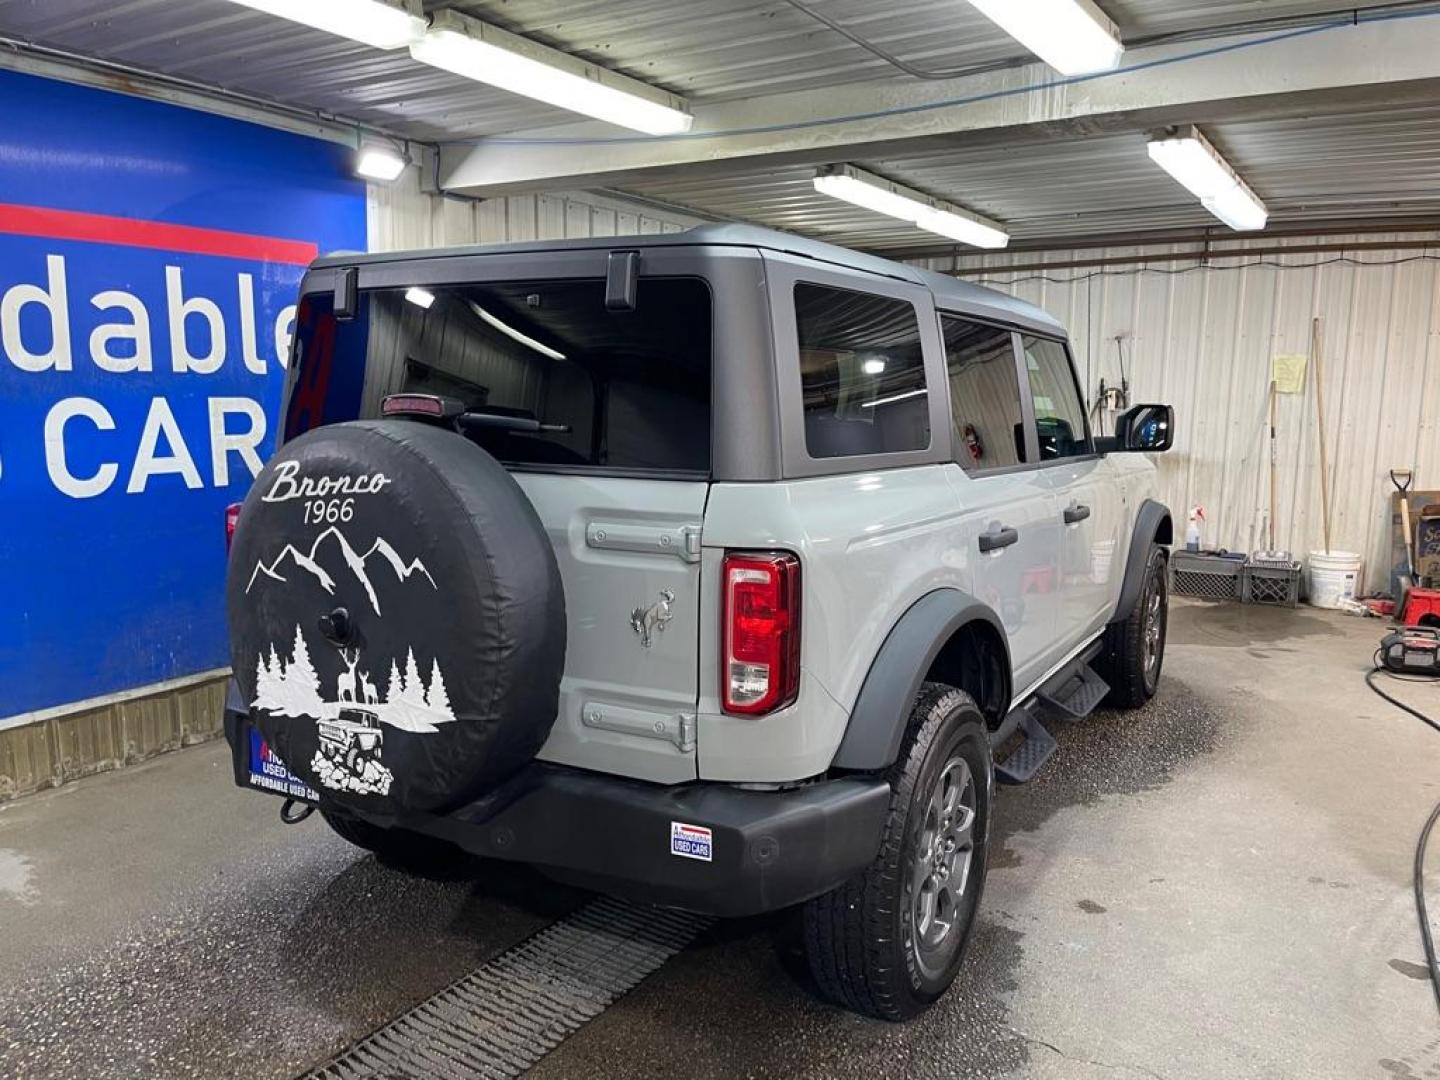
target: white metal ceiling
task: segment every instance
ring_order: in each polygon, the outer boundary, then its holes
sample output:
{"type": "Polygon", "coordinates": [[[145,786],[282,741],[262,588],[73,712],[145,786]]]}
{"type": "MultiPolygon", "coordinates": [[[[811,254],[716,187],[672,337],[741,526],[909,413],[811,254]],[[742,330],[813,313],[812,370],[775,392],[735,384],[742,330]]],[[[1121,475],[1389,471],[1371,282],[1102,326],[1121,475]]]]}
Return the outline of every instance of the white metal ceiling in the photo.
{"type": "MultiPolygon", "coordinates": [[[[1183,189],[1149,161],[1142,131],[1009,147],[978,147],[920,158],[859,161],[860,166],[1004,222],[1019,241],[1214,225],[1214,220],[1183,189]]],[[[1335,116],[1214,124],[1205,130],[1269,206],[1273,223],[1440,214],[1440,105],[1335,116]]],[[[627,191],[717,215],[738,217],[863,248],[896,249],[935,243],[933,237],[905,224],[819,195],[811,187],[812,168],[800,167],[717,178],[679,179],[664,176],[627,186],[627,191]]]]}
{"type": "MultiPolygon", "coordinates": [[[[354,119],[421,140],[481,135],[572,120],[572,115],[417,64],[404,51],[380,52],[221,0],[0,0],[0,34],[354,119]]],[[[890,65],[781,0],[428,0],[427,8],[454,7],[700,102],[901,77],[890,65]]],[[[914,65],[947,70],[1017,57],[1016,45],[962,0],[808,0],[812,8],[914,65]]],[[[1284,0],[1106,0],[1104,5],[1128,40],[1247,21],[1334,13],[1337,3],[1284,0]]],[[[1344,7],[1375,6],[1383,0],[1353,0],[1344,7]]]]}

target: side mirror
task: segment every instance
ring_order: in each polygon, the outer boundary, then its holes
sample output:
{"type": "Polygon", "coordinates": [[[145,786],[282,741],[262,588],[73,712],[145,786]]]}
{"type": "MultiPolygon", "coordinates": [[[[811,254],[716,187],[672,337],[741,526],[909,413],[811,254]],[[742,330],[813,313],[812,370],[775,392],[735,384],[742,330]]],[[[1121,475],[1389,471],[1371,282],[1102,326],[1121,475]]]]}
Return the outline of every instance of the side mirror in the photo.
{"type": "Polygon", "coordinates": [[[1172,448],[1174,432],[1174,410],[1172,406],[1163,404],[1138,404],[1116,418],[1116,450],[1127,452],[1162,452],[1172,448]]]}

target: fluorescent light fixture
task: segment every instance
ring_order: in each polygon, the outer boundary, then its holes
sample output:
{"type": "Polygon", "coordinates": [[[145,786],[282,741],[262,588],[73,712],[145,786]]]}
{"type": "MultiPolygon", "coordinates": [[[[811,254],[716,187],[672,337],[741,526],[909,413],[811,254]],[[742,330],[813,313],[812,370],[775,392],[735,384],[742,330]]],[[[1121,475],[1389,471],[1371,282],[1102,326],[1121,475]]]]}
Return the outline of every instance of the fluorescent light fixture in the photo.
{"type": "Polygon", "coordinates": [[[1264,229],[1268,219],[1267,209],[1241,181],[1221,194],[1201,200],[1203,205],[1212,214],[1235,231],[1246,231],[1264,229]]]}
{"type": "Polygon", "coordinates": [[[1148,145],[1148,156],[1197,198],[1209,212],[1237,231],[1263,229],[1268,218],[1267,209],[1196,127],[1186,126],[1173,135],[1152,139],[1148,145]]]}
{"type": "Polygon", "coordinates": [[[814,188],[821,193],[881,214],[913,222],[927,206],[922,202],[898,193],[883,181],[862,179],[859,170],[847,170],[840,172],[817,175],[814,179],[814,188]]]}
{"type": "Polygon", "coordinates": [[[1010,237],[998,223],[848,165],[828,166],[815,176],[813,183],[818,192],[869,210],[910,222],[925,230],[974,246],[984,248],[1004,248],[1010,237]]]}
{"type": "Polygon", "coordinates": [[[975,216],[951,210],[931,209],[921,214],[916,222],[921,228],[979,248],[998,249],[1008,246],[1009,235],[1002,229],[975,216]]]}
{"type": "Polygon", "coordinates": [[[878,398],[872,401],[859,403],[861,408],[872,408],[928,394],[928,389],[921,388],[891,395],[886,397],[878,398]]]}
{"type": "Polygon", "coordinates": [[[862,363],[862,371],[868,375],[882,375],[886,368],[886,359],[875,357],[865,359],[862,363]]]}
{"type": "Polygon", "coordinates": [[[1149,157],[1196,197],[1202,199],[1214,197],[1234,186],[1237,177],[1211,145],[1193,128],[1187,128],[1185,134],[1174,137],[1153,139],[1147,144],[1149,157]]]}
{"type": "Polygon", "coordinates": [[[471,308],[480,319],[493,328],[530,349],[553,360],[562,361],[567,358],[564,354],[541,343],[506,323],[476,303],[470,302],[471,308]]]}
{"type": "Polygon", "coordinates": [[[407,288],[404,298],[409,302],[418,306],[423,309],[429,309],[435,301],[434,294],[422,288],[416,287],[407,288]]]}
{"type": "Polygon", "coordinates": [[[1119,65],[1123,49],[1116,26],[1091,0],[970,0],[971,4],[1022,45],[1062,75],[1071,76],[1112,70],[1119,65]]]}
{"type": "Polygon", "coordinates": [[[413,59],[529,98],[652,135],[668,135],[688,131],[693,121],[684,99],[448,9],[435,12],[428,32],[409,48],[413,59]]]}
{"type": "Polygon", "coordinates": [[[410,162],[407,156],[392,147],[376,144],[366,144],[361,147],[356,156],[355,173],[362,178],[391,183],[399,177],[410,162]]]}
{"type": "Polygon", "coordinates": [[[409,45],[421,39],[427,26],[419,0],[231,0],[244,6],[290,20],[380,49],[394,49],[409,45]]]}

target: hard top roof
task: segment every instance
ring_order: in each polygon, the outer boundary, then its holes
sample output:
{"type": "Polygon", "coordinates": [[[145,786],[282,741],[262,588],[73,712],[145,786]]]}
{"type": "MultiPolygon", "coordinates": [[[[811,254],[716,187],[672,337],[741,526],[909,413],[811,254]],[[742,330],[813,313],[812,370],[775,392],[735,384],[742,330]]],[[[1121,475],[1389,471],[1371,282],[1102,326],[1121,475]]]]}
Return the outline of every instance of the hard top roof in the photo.
{"type": "Polygon", "coordinates": [[[1064,334],[1064,326],[1043,309],[1012,296],[946,275],[830,244],[756,226],[737,224],[709,224],[671,233],[534,241],[435,248],[379,253],[335,253],[320,257],[313,266],[321,268],[463,256],[548,251],[699,246],[747,247],[791,254],[836,266],[910,282],[930,289],[938,306],[1052,334],[1064,334]]]}

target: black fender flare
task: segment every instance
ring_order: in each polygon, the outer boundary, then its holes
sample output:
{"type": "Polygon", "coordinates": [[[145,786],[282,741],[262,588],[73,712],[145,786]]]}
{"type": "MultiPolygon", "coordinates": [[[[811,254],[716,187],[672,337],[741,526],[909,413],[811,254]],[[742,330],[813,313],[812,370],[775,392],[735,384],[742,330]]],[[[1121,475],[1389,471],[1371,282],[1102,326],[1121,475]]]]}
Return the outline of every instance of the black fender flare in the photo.
{"type": "Polygon", "coordinates": [[[1142,590],[1150,546],[1155,543],[1163,528],[1169,528],[1173,538],[1173,525],[1170,510],[1164,504],[1152,499],[1145,499],[1139,508],[1128,551],[1126,567],[1119,600],[1112,622],[1124,622],[1134,610],[1142,590]]]}
{"type": "Polygon", "coordinates": [[[1005,652],[1003,667],[1008,679],[1011,670],[1006,635],[1001,621],[993,609],[961,590],[941,587],[920,598],[905,611],[885,638],[863,682],[841,743],[832,761],[832,768],[871,770],[884,769],[896,761],[912,707],[928,671],[953,634],[971,622],[984,622],[994,629],[1005,652]]]}

